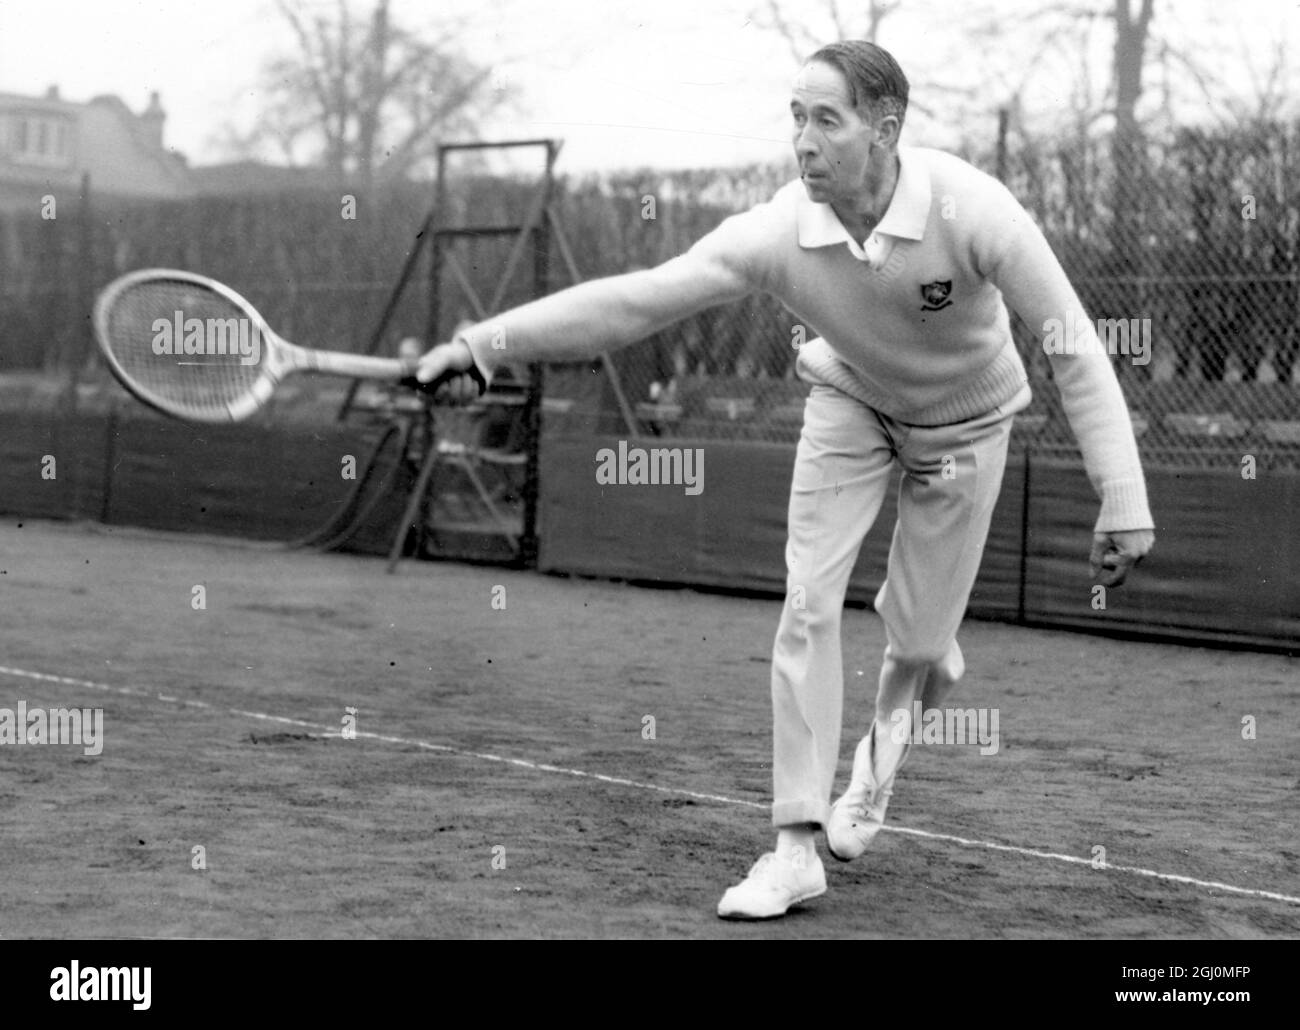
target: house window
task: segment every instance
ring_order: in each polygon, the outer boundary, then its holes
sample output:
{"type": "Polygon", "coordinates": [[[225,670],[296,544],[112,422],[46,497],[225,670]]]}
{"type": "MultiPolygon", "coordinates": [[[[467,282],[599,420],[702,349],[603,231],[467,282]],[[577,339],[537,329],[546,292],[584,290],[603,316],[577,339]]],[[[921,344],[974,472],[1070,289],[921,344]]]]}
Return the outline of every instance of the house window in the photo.
{"type": "Polygon", "coordinates": [[[11,159],[17,162],[55,166],[69,164],[70,158],[68,127],[64,119],[20,113],[8,116],[9,128],[6,148],[11,159]]]}

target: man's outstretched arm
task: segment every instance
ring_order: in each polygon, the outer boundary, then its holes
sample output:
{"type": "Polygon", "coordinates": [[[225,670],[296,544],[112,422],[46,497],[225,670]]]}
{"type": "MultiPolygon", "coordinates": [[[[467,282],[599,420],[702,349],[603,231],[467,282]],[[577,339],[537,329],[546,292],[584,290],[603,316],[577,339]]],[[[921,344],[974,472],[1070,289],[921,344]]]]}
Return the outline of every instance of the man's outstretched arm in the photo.
{"type": "Polygon", "coordinates": [[[1049,244],[1018,203],[1006,193],[998,231],[987,236],[999,242],[981,256],[988,275],[1001,290],[1007,303],[1041,339],[1051,321],[1078,327],[1077,353],[1051,353],[1050,359],[1066,415],[1083,454],[1085,468],[1103,504],[1095,524],[1089,565],[1095,581],[1107,586],[1119,586],[1130,571],[1154,546],[1154,523],[1148,505],[1144,476],[1128,409],[1109,356],[1101,346],[1079,300],[1049,244]]]}
{"type": "Polygon", "coordinates": [[[451,372],[467,373],[475,367],[486,382],[500,365],[541,361],[590,359],[645,338],[674,323],[711,306],[739,298],[755,290],[739,253],[728,249],[723,234],[715,231],[686,253],[654,268],[586,282],[513,309],[459,332],[452,341],[435,346],[422,357],[416,378],[425,383],[451,372]]]}

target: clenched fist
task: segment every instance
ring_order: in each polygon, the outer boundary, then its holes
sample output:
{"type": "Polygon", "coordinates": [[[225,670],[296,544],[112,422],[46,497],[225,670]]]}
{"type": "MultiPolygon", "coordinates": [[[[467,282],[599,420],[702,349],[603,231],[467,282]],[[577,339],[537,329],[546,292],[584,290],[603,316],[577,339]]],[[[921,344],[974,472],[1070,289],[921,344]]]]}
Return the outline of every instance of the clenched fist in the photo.
{"type": "Polygon", "coordinates": [[[1128,573],[1151,549],[1154,543],[1154,533],[1151,529],[1130,531],[1115,531],[1095,534],[1090,563],[1090,571],[1095,581],[1107,587],[1118,586],[1124,582],[1128,573]]]}
{"type": "Polygon", "coordinates": [[[420,358],[416,373],[416,379],[425,391],[434,391],[444,384],[448,384],[445,395],[456,400],[469,400],[481,395],[487,389],[487,383],[477,366],[467,343],[459,339],[436,345],[420,358]]]}

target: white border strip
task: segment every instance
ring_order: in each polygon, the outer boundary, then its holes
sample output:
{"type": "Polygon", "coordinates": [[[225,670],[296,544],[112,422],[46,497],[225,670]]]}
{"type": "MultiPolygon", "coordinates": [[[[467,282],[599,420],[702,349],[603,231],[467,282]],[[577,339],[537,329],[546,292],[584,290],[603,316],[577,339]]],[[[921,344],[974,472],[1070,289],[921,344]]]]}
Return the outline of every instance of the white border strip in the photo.
{"type": "MultiPolygon", "coordinates": [[[[888,824],[882,828],[886,831],[971,847],[1088,867],[1093,869],[1127,873],[1206,889],[1300,905],[1300,898],[1272,891],[1241,887],[1133,866],[1095,863],[1092,859],[888,824]]],[[[357,731],[356,737],[387,743],[414,747],[424,750],[510,765],[537,771],[590,779],[610,784],[694,799],[768,811],[769,805],[720,795],[710,794],[510,757],[396,736],[357,731]]],[[[336,728],[289,717],[232,708],[223,708],[203,702],[86,680],[0,666],[0,674],[85,688],[239,716],[245,718],[319,731],[321,736],[335,737],[341,735],[336,728]]]]}

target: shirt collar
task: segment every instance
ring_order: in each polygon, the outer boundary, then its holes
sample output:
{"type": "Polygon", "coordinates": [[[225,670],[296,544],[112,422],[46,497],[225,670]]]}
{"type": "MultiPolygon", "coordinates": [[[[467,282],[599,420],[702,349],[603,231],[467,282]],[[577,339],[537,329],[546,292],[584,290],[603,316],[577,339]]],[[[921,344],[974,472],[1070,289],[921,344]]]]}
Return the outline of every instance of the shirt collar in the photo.
{"type": "MultiPolygon", "coordinates": [[[[922,240],[931,202],[931,185],[927,167],[922,157],[910,147],[900,147],[898,151],[900,165],[897,182],[887,210],[874,230],[873,235],[883,234],[903,239],[922,240]]],[[[862,247],[851,237],[829,204],[812,202],[804,190],[798,198],[797,217],[798,242],[801,247],[812,248],[846,244],[856,257],[863,259],[862,247]]]]}

